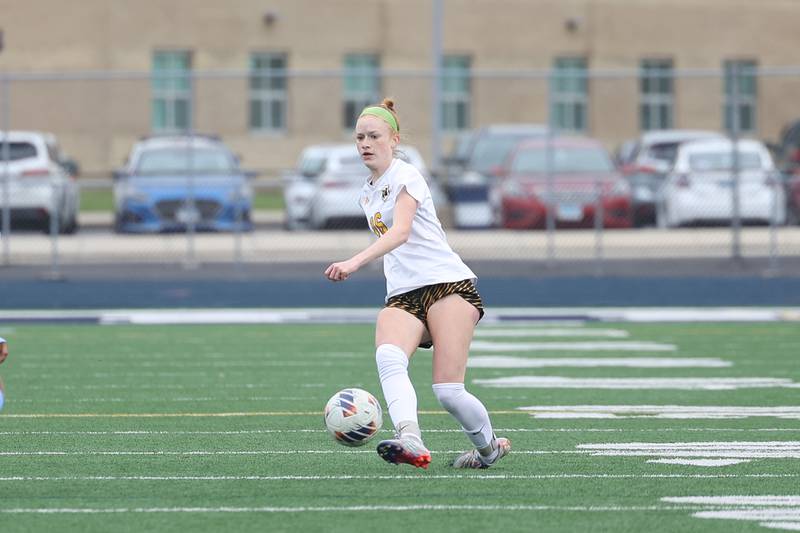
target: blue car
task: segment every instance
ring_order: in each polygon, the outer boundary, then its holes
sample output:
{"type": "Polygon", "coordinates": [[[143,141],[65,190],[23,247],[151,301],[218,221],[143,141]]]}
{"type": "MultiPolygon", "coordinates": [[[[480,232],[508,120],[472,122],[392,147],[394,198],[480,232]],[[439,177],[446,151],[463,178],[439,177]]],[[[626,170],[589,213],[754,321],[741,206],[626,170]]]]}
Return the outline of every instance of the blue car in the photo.
{"type": "Polygon", "coordinates": [[[175,136],[146,137],[134,145],[125,168],[114,172],[115,231],[126,233],[146,233],[196,231],[251,231],[252,189],[249,174],[240,169],[237,157],[217,138],[208,136],[175,136]]]}

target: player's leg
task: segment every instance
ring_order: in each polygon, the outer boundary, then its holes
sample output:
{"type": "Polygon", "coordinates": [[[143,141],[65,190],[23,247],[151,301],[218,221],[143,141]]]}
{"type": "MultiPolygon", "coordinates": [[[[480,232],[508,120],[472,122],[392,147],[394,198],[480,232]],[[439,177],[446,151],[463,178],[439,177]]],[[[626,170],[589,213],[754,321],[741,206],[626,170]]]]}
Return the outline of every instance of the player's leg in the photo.
{"type": "Polygon", "coordinates": [[[463,454],[454,461],[453,466],[464,468],[486,468],[510,451],[510,442],[506,439],[495,437],[488,412],[480,400],[465,389],[464,382],[467,360],[475,325],[479,318],[479,312],[476,307],[457,294],[451,294],[432,304],[428,311],[428,327],[434,342],[433,371],[433,390],[440,403],[461,425],[463,430],[476,449],[463,454]]]}
{"type": "Polygon", "coordinates": [[[430,461],[430,454],[422,442],[417,413],[417,397],[407,371],[410,358],[427,335],[427,331],[421,320],[403,309],[388,307],[379,312],[376,329],[376,360],[380,382],[389,414],[397,434],[396,438],[382,441],[378,444],[378,453],[387,461],[393,463],[407,463],[416,466],[426,468],[430,461]]]}

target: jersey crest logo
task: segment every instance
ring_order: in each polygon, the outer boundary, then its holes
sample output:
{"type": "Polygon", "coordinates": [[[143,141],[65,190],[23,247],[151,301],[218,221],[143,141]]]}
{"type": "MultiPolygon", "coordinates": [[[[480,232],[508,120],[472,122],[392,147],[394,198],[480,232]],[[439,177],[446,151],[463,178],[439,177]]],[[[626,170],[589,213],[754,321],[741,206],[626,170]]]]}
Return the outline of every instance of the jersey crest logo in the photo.
{"type": "Polygon", "coordinates": [[[389,185],[385,185],[387,186],[384,186],[380,193],[381,194],[381,198],[384,202],[388,198],[390,191],[389,185]]]}

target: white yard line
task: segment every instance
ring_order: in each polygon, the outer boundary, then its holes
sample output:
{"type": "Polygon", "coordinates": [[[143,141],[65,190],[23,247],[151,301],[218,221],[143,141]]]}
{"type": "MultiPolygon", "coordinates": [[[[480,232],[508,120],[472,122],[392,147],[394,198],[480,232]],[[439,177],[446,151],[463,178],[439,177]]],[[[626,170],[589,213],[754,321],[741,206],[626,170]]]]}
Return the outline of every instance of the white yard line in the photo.
{"type": "Polygon", "coordinates": [[[566,418],[570,419],[579,418],[647,418],[670,419],[741,419],[753,417],[773,417],[785,419],[800,419],[800,406],[706,406],[654,405],[588,405],[554,406],[535,405],[518,408],[531,413],[532,417],[553,419],[566,418]]]}
{"type": "Polygon", "coordinates": [[[734,496],[701,496],[667,497],[661,498],[662,502],[677,504],[696,505],[702,505],[707,508],[693,513],[693,517],[705,519],[717,519],[759,522],[759,526],[775,529],[796,531],[800,530],[800,496],[792,495],[768,495],[764,496],[742,495],[734,496]]]}
{"type": "MultiPolygon", "coordinates": [[[[305,433],[326,434],[326,429],[266,429],[264,430],[203,431],[139,430],[101,431],[0,431],[0,436],[70,436],[74,435],[87,436],[148,436],[171,435],[241,435],[305,433]]],[[[800,428],[720,428],[696,427],[692,428],[676,427],[665,427],[661,428],[524,428],[494,428],[498,434],[503,433],[619,433],[650,432],[657,433],[680,432],[791,432],[800,433],[800,428]]],[[[425,429],[424,433],[444,433],[463,434],[461,429],[425,429]]],[[[384,429],[383,433],[392,434],[394,430],[384,429]]]]}
{"type": "Polygon", "coordinates": [[[628,331],[616,329],[582,328],[495,328],[488,329],[483,328],[476,328],[474,337],[511,338],[542,337],[595,337],[618,338],[626,338],[630,336],[628,331]]]}
{"type": "Polygon", "coordinates": [[[52,476],[29,476],[21,475],[0,477],[0,482],[21,482],[104,481],[205,481],[209,482],[220,481],[333,481],[378,480],[415,481],[425,482],[431,480],[453,479],[482,481],[531,480],[598,479],[700,479],[773,478],[799,478],[800,474],[650,474],[595,474],[573,473],[541,474],[479,474],[474,474],[372,475],[324,475],[320,476],[284,475],[267,476],[261,475],[232,476],[228,475],[212,476],[52,476]]]}
{"type": "Polygon", "coordinates": [[[489,379],[476,379],[471,382],[477,385],[496,388],[569,388],[592,389],[647,389],[704,390],[733,390],[749,388],[796,388],[800,385],[787,378],[606,378],[572,378],[556,376],[512,376],[489,379]]]}
{"type": "Polygon", "coordinates": [[[468,368],[531,368],[562,367],[596,368],[607,367],[648,368],[723,368],[733,366],[730,362],[717,358],[621,358],[617,357],[603,358],[530,358],[502,355],[485,356],[475,355],[468,358],[468,368]]]}
{"type": "Polygon", "coordinates": [[[534,352],[547,351],[634,351],[651,352],[676,351],[677,347],[673,344],[651,342],[629,341],[557,342],[498,342],[477,340],[472,342],[471,349],[475,351],[487,351],[491,352],[498,351],[534,352]]]}

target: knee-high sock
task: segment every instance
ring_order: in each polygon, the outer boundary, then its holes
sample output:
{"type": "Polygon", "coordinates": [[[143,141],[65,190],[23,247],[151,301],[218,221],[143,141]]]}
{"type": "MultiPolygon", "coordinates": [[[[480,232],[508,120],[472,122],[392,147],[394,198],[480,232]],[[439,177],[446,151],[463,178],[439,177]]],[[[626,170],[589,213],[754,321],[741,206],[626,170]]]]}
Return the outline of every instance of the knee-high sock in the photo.
{"type": "Polygon", "coordinates": [[[389,344],[381,344],[376,350],[376,360],[379,377],[388,411],[394,426],[398,433],[410,432],[420,436],[419,431],[417,411],[417,397],[407,371],[409,362],[408,357],[402,349],[397,346],[389,344]]]}
{"type": "Polygon", "coordinates": [[[493,431],[488,412],[480,400],[465,390],[464,383],[438,383],[433,385],[433,391],[441,405],[460,423],[464,432],[478,450],[491,450],[493,431]]]}

